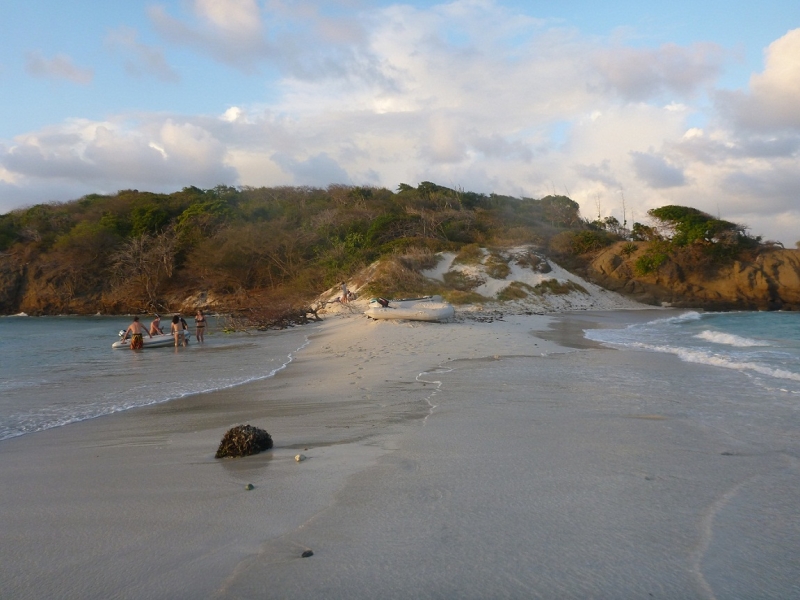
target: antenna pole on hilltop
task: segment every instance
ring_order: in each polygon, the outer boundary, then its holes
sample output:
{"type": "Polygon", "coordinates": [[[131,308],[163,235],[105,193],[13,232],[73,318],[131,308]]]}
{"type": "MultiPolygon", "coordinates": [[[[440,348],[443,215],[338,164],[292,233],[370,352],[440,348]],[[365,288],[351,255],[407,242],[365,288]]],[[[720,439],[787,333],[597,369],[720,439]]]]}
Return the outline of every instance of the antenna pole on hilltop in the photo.
{"type": "Polygon", "coordinates": [[[620,191],[622,202],[623,224],[623,228],[627,228],[626,204],[625,202],[624,193],[624,192],[622,188],[621,187],[620,191]]]}

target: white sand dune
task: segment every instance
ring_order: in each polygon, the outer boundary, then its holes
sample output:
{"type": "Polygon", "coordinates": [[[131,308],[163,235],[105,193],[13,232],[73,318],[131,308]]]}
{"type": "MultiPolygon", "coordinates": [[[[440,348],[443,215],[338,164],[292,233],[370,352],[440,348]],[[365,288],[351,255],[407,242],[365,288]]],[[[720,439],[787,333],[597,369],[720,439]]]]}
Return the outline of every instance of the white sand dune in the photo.
{"type": "MultiPolygon", "coordinates": [[[[538,271],[525,262],[524,257],[535,251],[527,245],[494,251],[495,255],[506,261],[510,272],[502,279],[492,277],[487,270],[486,260],[491,255],[487,249],[481,249],[484,255],[483,263],[465,264],[455,264],[456,253],[449,252],[439,253],[437,266],[421,272],[425,277],[444,284],[447,273],[461,273],[480,284],[471,290],[485,299],[479,302],[457,306],[457,314],[464,317],[502,312],[506,314],[542,314],[589,310],[626,310],[652,308],[600,287],[564,269],[554,262],[542,256],[536,255],[547,268],[546,272],[538,271]],[[551,281],[576,284],[574,289],[565,293],[537,292],[532,291],[536,286],[551,281]],[[496,298],[506,288],[516,284],[525,294],[524,298],[505,301],[496,298]]],[[[328,303],[323,312],[329,314],[362,312],[367,309],[368,298],[361,297],[350,303],[342,304],[333,301],[341,297],[340,289],[336,286],[322,295],[321,300],[328,303]]],[[[348,281],[348,289],[357,294],[369,280],[369,275],[362,274],[355,280],[348,281]]],[[[367,270],[375,270],[374,264],[367,270]]]]}

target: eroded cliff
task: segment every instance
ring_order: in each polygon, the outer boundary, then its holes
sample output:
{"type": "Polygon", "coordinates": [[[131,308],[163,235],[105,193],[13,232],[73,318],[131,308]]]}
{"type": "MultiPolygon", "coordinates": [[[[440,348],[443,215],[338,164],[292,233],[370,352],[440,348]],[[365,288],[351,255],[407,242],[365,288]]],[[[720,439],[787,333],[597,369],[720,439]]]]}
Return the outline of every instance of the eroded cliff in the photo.
{"type": "Polygon", "coordinates": [[[586,267],[586,277],[607,289],[622,293],[644,303],[703,308],[714,310],[800,310],[800,251],[770,247],[762,247],[748,258],[720,263],[686,260],[685,256],[670,256],[653,272],[645,274],[637,273],[636,262],[648,249],[644,243],[634,246],[620,242],[601,251],[589,261],[586,267]]]}

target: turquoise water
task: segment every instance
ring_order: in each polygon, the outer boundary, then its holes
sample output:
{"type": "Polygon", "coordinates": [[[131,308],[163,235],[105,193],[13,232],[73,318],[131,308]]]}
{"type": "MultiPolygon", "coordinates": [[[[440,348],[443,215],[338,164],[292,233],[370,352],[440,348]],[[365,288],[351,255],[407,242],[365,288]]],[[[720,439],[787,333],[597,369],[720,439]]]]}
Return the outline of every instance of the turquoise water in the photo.
{"type": "Polygon", "coordinates": [[[210,319],[210,331],[203,346],[193,340],[187,348],[168,347],[141,351],[112,350],[111,344],[119,339],[118,332],[129,325],[131,319],[126,317],[1,317],[0,322],[0,440],[137,407],[224,388],[271,376],[290,362],[294,353],[306,344],[310,328],[252,334],[223,334],[214,319],[210,319]]]}
{"type": "Polygon", "coordinates": [[[587,338],[615,347],[673,354],[686,362],[697,363],[739,372],[752,384],[771,391],[794,395],[800,394],[800,314],[785,312],[750,312],[704,313],[688,311],[677,316],[634,324],[622,329],[592,329],[585,332],[587,338]]]}

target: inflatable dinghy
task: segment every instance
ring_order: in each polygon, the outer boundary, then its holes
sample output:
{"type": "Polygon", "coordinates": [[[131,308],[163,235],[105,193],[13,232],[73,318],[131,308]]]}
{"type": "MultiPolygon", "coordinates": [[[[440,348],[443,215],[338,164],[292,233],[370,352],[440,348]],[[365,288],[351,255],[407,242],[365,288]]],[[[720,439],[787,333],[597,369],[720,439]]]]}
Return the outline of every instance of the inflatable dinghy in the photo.
{"type": "Polygon", "coordinates": [[[452,305],[442,300],[441,296],[424,296],[426,297],[394,300],[387,300],[383,298],[375,298],[370,301],[369,308],[365,313],[369,318],[378,319],[413,320],[435,322],[447,320],[454,316],[455,311],[452,305]]]}
{"type": "MultiPolygon", "coordinates": [[[[143,336],[143,349],[154,348],[169,346],[174,346],[174,336],[169,333],[155,335],[151,338],[146,335],[143,336]]],[[[112,344],[112,349],[130,349],[130,338],[123,342],[122,339],[112,344]]],[[[184,332],[187,342],[189,341],[188,332],[184,332]]],[[[120,338],[125,333],[121,332],[120,338]]]]}

